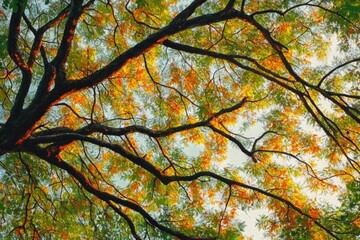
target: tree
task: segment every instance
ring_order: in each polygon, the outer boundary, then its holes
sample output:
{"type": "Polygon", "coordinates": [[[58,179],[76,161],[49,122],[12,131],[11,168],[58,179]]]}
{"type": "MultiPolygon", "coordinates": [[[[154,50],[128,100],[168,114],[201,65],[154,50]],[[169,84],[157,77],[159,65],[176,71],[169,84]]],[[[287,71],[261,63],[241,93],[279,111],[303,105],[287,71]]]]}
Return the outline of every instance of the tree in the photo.
{"type": "Polygon", "coordinates": [[[263,215],[258,218],[257,227],[275,239],[354,239],[360,235],[360,199],[359,124],[360,120],[359,87],[359,4],[349,0],[216,1],[132,0],[125,1],[95,0],[40,1],[4,0],[0,13],[2,34],[0,44],[1,63],[0,188],[0,236],[11,238],[90,238],[105,239],[114,237],[122,239],[240,239],[246,236],[240,213],[263,208],[263,215]]]}

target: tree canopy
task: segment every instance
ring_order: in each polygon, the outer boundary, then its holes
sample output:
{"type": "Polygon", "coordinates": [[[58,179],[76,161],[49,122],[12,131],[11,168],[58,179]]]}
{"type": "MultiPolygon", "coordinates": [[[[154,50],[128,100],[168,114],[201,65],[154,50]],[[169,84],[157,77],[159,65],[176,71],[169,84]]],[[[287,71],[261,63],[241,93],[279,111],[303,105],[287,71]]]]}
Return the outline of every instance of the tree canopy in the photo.
{"type": "Polygon", "coordinates": [[[274,239],[354,239],[360,236],[360,87],[360,15],[360,4],[350,0],[277,0],[264,1],[244,0],[194,0],[190,1],[162,0],[69,0],[63,1],[3,0],[0,12],[0,180],[0,238],[115,239],[244,239],[259,231],[274,239]],[[251,233],[245,230],[247,222],[241,217],[256,210],[261,212],[251,233]]]}

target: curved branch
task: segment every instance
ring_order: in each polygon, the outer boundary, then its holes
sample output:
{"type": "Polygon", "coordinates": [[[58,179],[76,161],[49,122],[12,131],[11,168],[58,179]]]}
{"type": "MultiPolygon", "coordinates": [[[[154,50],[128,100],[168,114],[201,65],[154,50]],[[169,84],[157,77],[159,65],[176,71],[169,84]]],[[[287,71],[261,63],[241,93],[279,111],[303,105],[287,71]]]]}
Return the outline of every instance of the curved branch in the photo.
{"type": "Polygon", "coordinates": [[[26,0],[20,0],[16,2],[17,6],[17,10],[14,9],[12,13],[9,26],[9,30],[7,46],[8,51],[9,55],[14,62],[20,69],[22,73],[22,78],[20,87],[16,96],[15,102],[14,102],[9,119],[10,120],[16,119],[22,110],[24,103],[26,97],[30,87],[32,76],[32,69],[26,64],[21,55],[18,48],[18,43],[22,16],[26,6],[26,0]]]}
{"type": "Polygon", "coordinates": [[[174,42],[169,40],[165,40],[163,43],[164,46],[181,51],[212,57],[225,60],[236,64],[236,59],[240,59],[245,60],[253,64],[262,71],[282,80],[289,82],[293,82],[293,81],[274,72],[264,67],[260,64],[254,59],[250,57],[241,55],[233,54],[225,54],[211,51],[191,46],[174,42]]]}
{"type": "MultiPolygon", "coordinates": [[[[70,5],[67,5],[64,9],[59,12],[58,15],[49,21],[37,30],[33,27],[31,23],[24,13],[23,17],[28,27],[33,33],[35,37],[34,41],[33,42],[27,63],[29,66],[33,66],[34,63],[39,50],[42,46],[42,42],[43,36],[46,31],[54,26],[55,26],[69,15],[70,7],[70,5]]],[[[43,60],[46,61],[46,59],[43,60]]]]}
{"type": "Polygon", "coordinates": [[[271,13],[275,13],[283,16],[287,13],[299,7],[306,6],[308,6],[311,1],[313,1],[314,0],[309,0],[308,2],[295,5],[289,8],[284,11],[277,10],[273,9],[269,9],[265,10],[257,11],[251,14],[251,16],[255,16],[257,15],[271,13]]]}
{"type": "Polygon", "coordinates": [[[304,212],[299,208],[295,206],[292,202],[277,195],[273,194],[269,192],[253,186],[242,183],[243,182],[236,181],[223,177],[212,172],[198,172],[194,174],[187,176],[180,176],[166,177],[170,180],[167,181],[192,181],[202,177],[208,177],[216,179],[231,186],[232,185],[238,186],[243,188],[252,190],[266,196],[277,200],[285,204],[294,210],[301,215],[305,216],[306,217],[312,221],[319,227],[324,230],[328,234],[336,239],[340,240],[340,238],[334,234],[331,230],[325,227],[325,226],[315,219],[308,214],[304,212]]]}
{"type": "MultiPolygon", "coordinates": [[[[71,8],[65,27],[60,45],[58,49],[57,55],[55,57],[52,62],[58,71],[64,71],[65,63],[67,62],[67,58],[70,52],[70,50],[76,27],[79,19],[84,10],[82,4],[85,0],[72,0],[71,4],[71,8]]],[[[65,79],[61,79],[59,80],[63,80],[65,79]]]]}
{"type": "MultiPolygon", "coordinates": [[[[88,141],[103,147],[106,147],[118,153],[138,165],[147,170],[160,180],[164,184],[168,184],[175,181],[177,182],[182,181],[193,181],[203,177],[209,177],[222,182],[230,186],[235,185],[243,188],[252,190],[279,201],[285,204],[300,214],[306,217],[312,221],[319,227],[336,239],[341,239],[334,234],[334,233],[308,214],[304,212],[290,201],[272,193],[250,185],[224,177],[212,172],[206,171],[198,172],[192,175],[184,176],[168,176],[164,175],[151,164],[147,162],[147,161],[124,150],[119,146],[114,144],[106,143],[103,141],[87,137],[79,136],[81,140],[88,141]]],[[[178,232],[172,230],[160,224],[154,219],[140,206],[130,201],[124,200],[106,192],[102,191],[90,182],[87,179],[83,173],[64,161],[58,156],[58,152],[49,152],[48,150],[33,146],[27,146],[24,150],[39,157],[47,162],[64,170],[79,181],[82,186],[90,193],[105,201],[112,201],[121,205],[129,208],[139,213],[154,226],[161,230],[174,236],[189,239],[195,239],[178,232]]]]}
{"type": "Polygon", "coordinates": [[[150,49],[157,45],[161,43],[170,36],[188,29],[201,26],[207,25],[213,23],[220,22],[225,20],[244,17],[244,14],[233,11],[222,11],[212,14],[208,14],[192,18],[182,22],[183,24],[169,25],[161,29],[157,32],[150,35],[145,39],[132,47],[117,57],[107,65],[84,78],[68,81],[67,85],[61,90],[65,92],[75,91],[93,86],[108,78],[117,72],[124,64],[130,60],[143,54],[150,49]]]}
{"type": "MultiPolygon", "coordinates": [[[[317,87],[305,81],[297,74],[288,60],[282,51],[283,45],[282,45],[274,39],[271,37],[271,33],[252,17],[247,17],[248,21],[262,33],[265,38],[269,43],[280,58],[285,67],[289,73],[293,76],[295,80],[302,84],[302,85],[307,86],[321,93],[331,101],[337,105],[349,116],[359,123],[360,123],[360,118],[342,104],[337,101],[332,97],[327,96],[323,94],[323,93],[319,87],[317,87]]],[[[299,97],[304,95],[302,94],[298,94],[299,97]]]]}
{"type": "Polygon", "coordinates": [[[18,48],[18,44],[22,15],[25,10],[26,1],[24,0],[18,0],[17,3],[16,10],[13,10],[11,17],[9,26],[9,30],[7,46],[9,54],[12,59],[19,68],[24,72],[30,71],[28,66],[23,59],[20,53],[18,48]]]}
{"type": "Polygon", "coordinates": [[[137,234],[134,223],[132,221],[126,214],[121,211],[121,209],[116,206],[113,202],[109,200],[110,201],[106,201],[109,206],[117,213],[123,218],[125,219],[125,220],[128,224],[130,228],[131,232],[133,236],[136,240],[141,240],[142,238],[137,234]]]}
{"type": "Polygon", "coordinates": [[[235,55],[228,55],[210,51],[202,49],[173,42],[165,40],[163,43],[163,45],[182,51],[208,56],[216,58],[225,60],[243,69],[265,78],[270,81],[274,82],[288,90],[289,90],[297,95],[302,96],[303,94],[302,92],[278,79],[284,80],[288,82],[293,82],[286,78],[282,77],[263,67],[255,61],[255,60],[245,56],[235,55]],[[262,71],[248,66],[243,64],[236,60],[238,58],[247,60],[251,62],[261,69],[262,71]]]}
{"type": "Polygon", "coordinates": [[[151,225],[168,234],[183,239],[190,239],[188,240],[196,239],[200,240],[211,239],[216,239],[214,238],[198,238],[189,236],[182,233],[169,228],[163,225],[157,221],[145,210],[137,204],[127,200],[122,199],[111,194],[101,190],[96,186],[89,181],[83,173],[71,165],[64,161],[57,155],[51,155],[44,149],[37,147],[26,150],[51,164],[56,166],[64,170],[69,174],[75,178],[87,191],[100,199],[106,202],[110,202],[111,201],[118,204],[131,209],[138,213],[151,224],[151,225]]]}
{"type": "MultiPolygon", "coordinates": [[[[258,192],[264,195],[275,199],[286,204],[300,214],[310,219],[318,226],[336,239],[339,239],[332,231],[328,229],[315,219],[297,207],[291,202],[281,197],[261,189],[236,181],[226,178],[212,172],[205,171],[203,172],[198,172],[192,175],[184,176],[169,176],[165,175],[153,165],[144,159],[129,152],[128,152],[120,146],[116,144],[108,143],[104,141],[76,134],[69,134],[74,138],[92,143],[98,145],[98,146],[107,148],[115,152],[128,159],[135,164],[138,165],[152,174],[164,184],[168,184],[175,181],[177,182],[182,181],[192,181],[202,177],[211,177],[229,185],[235,185],[258,192]]],[[[80,172],[68,164],[57,157],[58,151],[51,149],[42,149],[32,146],[28,150],[26,146],[26,151],[34,154],[54,165],[66,170],[83,184],[83,180],[90,186],[83,186],[90,192],[104,200],[111,200],[139,212],[144,216],[142,212],[143,209],[140,210],[138,205],[131,203],[131,206],[128,205],[128,201],[122,200],[114,201],[115,196],[107,194],[105,199],[101,198],[103,194],[100,190],[92,189],[95,187],[85,180],[85,176],[80,172]],[[37,148],[37,152],[33,150],[37,148]],[[102,194],[98,193],[99,190],[102,194]]],[[[143,213],[147,216],[147,212],[143,213]]]]}
{"type": "MultiPolygon", "coordinates": [[[[180,96],[182,100],[183,98],[187,100],[192,104],[197,107],[199,107],[199,105],[198,105],[192,101],[189,97],[186,96],[180,91],[176,88],[171,86],[168,86],[159,82],[154,79],[151,73],[149,68],[148,67],[147,61],[145,55],[144,53],[143,57],[144,61],[145,69],[152,82],[156,85],[158,85],[164,88],[167,88],[173,90],[180,96]]],[[[158,90],[161,96],[161,92],[158,88],[158,90]]],[[[185,104],[184,105],[185,107],[185,104]]]]}
{"type": "MultiPolygon", "coordinates": [[[[243,146],[241,142],[232,136],[217,128],[210,124],[207,126],[215,132],[226,138],[237,145],[243,153],[250,157],[254,156],[253,155],[253,153],[249,151],[243,146]]],[[[255,163],[256,163],[256,160],[253,158],[252,158],[255,163]]]]}
{"type": "MultiPolygon", "coordinates": [[[[92,122],[92,123],[82,128],[75,131],[71,130],[71,128],[56,128],[51,131],[45,130],[47,131],[38,132],[32,135],[27,141],[27,143],[32,144],[47,143],[59,141],[69,141],[78,140],[78,137],[83,135],[88,135],[95,132],[102,133],[108,135],[120,136],[135,132],[145,134],[149,136],[154,138],[165,137],[173,134],[192,129],[199,127],[203,127],[207,126],[210,121],[224,114],[234,111],[243,107],[245,103],[249,100],[245,97],[238,103],[228,108],[222,109],[206,119],[205,120],[193,123],[181,125],[176,127],[172,127],[164,130],[156,130],[152,129],[139,125],[133,125],[121,128],[115,128],[106,126],[99,123],[92,122]]],[[[83,118],[74,111],[65,103],[59,104],[60,105],[64,105],[70,108],[79,118],[83,118]]]]}
{"type": "Polygon", "coordinates": [[[343,67],[351,63],[355,62],[360,61],[360,58],[355,58],[337,66],[324,75],[320,80],[317,86],[318,88],[322,84],[324,80],[334,72],[343,67]]]}

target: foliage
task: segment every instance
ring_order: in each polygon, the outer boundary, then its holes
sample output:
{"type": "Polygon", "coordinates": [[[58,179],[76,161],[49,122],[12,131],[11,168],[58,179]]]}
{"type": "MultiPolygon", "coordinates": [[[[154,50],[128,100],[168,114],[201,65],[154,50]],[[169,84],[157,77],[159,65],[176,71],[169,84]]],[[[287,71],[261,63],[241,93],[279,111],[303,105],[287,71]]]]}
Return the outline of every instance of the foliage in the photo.
{"type": "Polygon", "coordinates": [[[240,216],[261,210],[263,214],[257,218],[257,230],[274,239],[354,239],[360,236],[360,198],[359,125],[360,121],[359,98],[359,5],[354,1],[314,0],[228,1],[204,0],[182,1],[166,0],[162,1],[132,0],[125,1],[101,0],[43,1],[5,0],[0,11],[0,101],[0,238],[112,239],[246,239],[249,235],[246,222],[240,216]]]}

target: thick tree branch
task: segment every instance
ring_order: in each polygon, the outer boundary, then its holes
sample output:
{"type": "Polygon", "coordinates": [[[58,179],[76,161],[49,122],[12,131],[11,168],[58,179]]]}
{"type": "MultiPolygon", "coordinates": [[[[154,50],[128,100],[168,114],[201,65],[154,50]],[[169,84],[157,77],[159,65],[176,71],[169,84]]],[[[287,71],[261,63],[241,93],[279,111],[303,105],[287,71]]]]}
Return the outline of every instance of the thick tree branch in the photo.
{"type": "Polygon", "coordinates": [[[225,12],[221,11],[220,12],[196,17],[190,19],[182,22],[182,24],[173,25],[169,25],[161,29],[157,32],[150,35],[145,39],[129,49],[117,57],[112,61],[104,67],[94,72],[88,76],[84,78],[71,81],[64,87],[63,91],[68,92],[75,91],[93,86],[97,84],[111,76],[119,70],[124,64],[130,60],[143,54],[150,49],[157,45],[161,43],[170,36],[188,29],[222,21],[239,17],[242,17],[243,14],[237,14],[232,11],[225,12]]]}
{"type": "MultiPolygon", "coordinates": [[[[105,144],[98,140],[87,138],[82,138],[82,140],[88,141],[101,146],[108,147],[136,164],[140,164],[140,166],[149,171],[163,183],[168,184],[175,181],[193,181],[205,177],[209,177],[222,182],[230,186],[234,185],[257,192],[281,202],[285,204],[300,214],[306,217],[315,223],[319,227],[336,239],[341,239],[334,234],[334,233],[308,214],[304,212],[290,201],[272,193],[253,186],[242,183],[241,182],[232,180],[209,171],[198,172],[192,175],[184,176],[168,176],[164,175],[160,172],[152,165],[145,160],[123,150],[115,151],[122,148],[111,147],[115,144],[105,144]]],[[[121,199],[109,193],[102,191],[90,182],[87,179],[83,173],[61,159],[55,152],[55,156],[44,149],[36,147],[31,147],[25,151],[27,151],[64,170],[77,179],[84,188],[90,193],[105,201],[112,201],[121,205],[129,208],[139,213],[154,226],[163,231],[175,236],[188,239],[195,239],[172,230],[160,224],[147,213],[141,206],[129,201],[121,199]]],[[[208,238],[199,238],[203,240],[208,238]]]]}
{"type": "MultiPolygon", "coordinates": [[[[318,234],[339,239],[338,234],[357,234],[358,225],[345,232],[340,231],[346,223],[338,227],[328,221],[329,208],[318,209],[308,196],[283,180],[292,177],[310,179],[321,186],[325,184],[335,187],[328,179],[335,177],[340,190],[346,184],[360,182],[355,173],[360,174],[358,135],[356,123],[360,123],[357,94],[322,89],[329,76],[351,64],[360,61],[358,57],[340,64],[318,78],[318,72],[306,69],[301,75],[297,69],[306,68],[306,63],[296,58],[301,52],[303,31],[299,36],[294,28],[289,32],[277,31],[275,36],[262,17],[269,17],[274,25],[302,23],[302,19],[280,17],[297,8],[309,6],[315,10],[326,11],[341,21],[346,20],[340,13],[327,9],[325,3],[311,4],[312,0],[284,9],[265,9],[275,5],[264,3],[260,9],[252,2],[228,0],[216,7],[204,0],[190,0],[187,7],[160,29],[138,20],[145,16],[161,16],[163,10],[167,11],[165,19],[173,15],[178,4],[170,3],[170,9],[162,9],[163,4],[135,1],[126,2],[85,0],[69,0],[61,4],[49,3],[59,9],[47,9],[34,13],[24,0],[8,1],[14,11],[9,22],[8,55],[0,64],[6,65],[0,88],[4,101],[0,114],[5,123],[0,124],[0,165],[12,179],[15,193],[5,200],[25,203],[13,208],[21,211],[21,221],[7,228],[26,237],[41,233],[32,219],[39,207],[56,221],[55,215],[64,213],[56,209],[58,189],[52,186],[54,180],[60,186],[60,201],[67,187],[78,186],[85,198],[78,200],[91,203],[89,224],[97,228],[97,220],[92,215],[93,204],[101,200],[111,210],[126,221],[130,231],[124,231],[137,239],[152,237],[149,229],[179,239],[218,239],[225,232],[226,208],[233,204],[246,204],[257,196],[262,207],[268,207],[275,215],[275,220],[270,219],[269,224],[275,223],[276,219],[294,221],[313,235],[318,234]],[[184,222],[205,232],[206,226],[188,223],[186,218],[177,224],[173,215],[180,212],[178,206],[186,207],[184,216],[205,207],[203,199],[219,207],[224,206],[212,228],[212,236],[196,232],[189,237],[180,227],[184,222]],[[216,142],[220,144],[233,142],[243,153],[258,164],[247,163],[238,169],[230,167],[230,171],[214,162],[209,153],[216,142]],[[89,67],[78,63],[75,55],[82,52],[72,48],[76,32],[84,40],[80,45],[88,43],[101,67],[97,70],[91,70],[74,80],[73,68],[82,72],[89,67]],[[225,117],[230,116],[230,124],[239,114],[244,117],[234,127],[259,133],[258,123],[263,126],[275,126],[257,138],[243,137],[227,129],[225,117]],[[163,199],[170,199],[164,191],[185,191],[177,194],[181,201],[167,203],[171,213],[162,221],[158,217],[163,215],[152,208],[163,204],[163,199]],[[77,24],[91,5],[96,13],[91,23],[77,24]],[[320,171],[305,160],[308,156],[328,163],[328,167],[320,171]],[[303,120],[309,120],[321,129],[314,131],[302,131],[303,120]],[[290,39],[294,58],[288,57],[285,46],[276,39],[290,39]],[[222,203],[210,201],[218,200],[224,185],[231,190],[222,203]],[[151,27],[142,38],[132,36],[138,27],[144,30],[144,25],[151,27]],[[281,176],[278,166],[283,170],[295,159],[295,169],[281,176]],[[135,13],[130,11],[136,4],[144,10],[137,20],[135,13]],[[323,129],[324,143],[311,145],[318,139],[315,135],[323,129]],[[46,190],[34,185],[37,181],[49,183],[49,195],[46,190]],[[131,184],[124,190],[115,180],[119,178],[131,184]],[[24,184],[32,184],[30,193],[17,189],[24,184]],[[267,184],[268,177],[275,177],[275,187],[267,184]],[[204,137],[217,136],[221,141],[212,142],[204,137]],[[56,170],[64,170],[71,178],[66,179],[56,170]],[[279,161],[270,154],[285,157],[286,163],[279,161]],[[82,30],[87,29],[97,34],[84,36],[82,30]],[[187,198],[194,197],[194,205],[187,206],[187,198]],[[75,92],[91,88],[83,94],[70,96],[75,92]],[[196,196],[209,190],[201,200],[197,201],[196,196]],[[119,54],[120,45],[131,47],[119,54]],[[262,61],[270,54],[274,62],[262,61]],[[247,199],[237,199],[233,191],[239,191],[239,196],[247,199]],[[276,138],[266,138],[267,134],[277,134],[276,138]],[[190,44],[176,43],[188,39],[190,44]],[[9,174],[20,176],[19,182],[9,174]],[[30,153],[29,160],[20,157],[30,153]],[[195,152],[188,151],[187,147],[196,148],[195,152]],[[209,42],[212,47],[202,50],[209,42]],[[297,139],[295,133],[305,134],[297,139]],[[21,160],[13,158],[18,152],[21,160]],[[252,41],[249,49],[245,41],[252,41]],[[65,112],[57,106],[66,106],[65,112]],[[24,170],[18,175],[18,166],[24,170]],[[292,199],[297,194],[302,196],[298,199],[292,199]],[[251,141],[252,147],[243,144],[251,141]],[[212,14],[202,14],[202,9],[212,14]],[[230,106],[224,102],[236,102],[230,106]],[[114,49],[119,52],[107,54],[114,49]],[[113,16],[104,21],[104,16],[113,16]],[[133,14],[133,20],[126,10],[133,14]],[[332,109],[327,111],[328,103],[332,109]]],[[[356,92],[354,75],[348,73],[341,84],[354,87],[351,91],[356,92]]],[[[274,230],[276,235],[287,234],[294,227],[290,224],[283,229],[274,230]]],[[[346,31],[335,19],[323,24],[346,31]]],[[[349,205],[352,188],[347,188],[348,194],[342,198],[343,203],[349,205]]],[[[312,32],[326,35],[325,28],[316,28],[312,32]]],[[[215,153],[225,157],[225,148],[215,153]]],[[[318,19],[308,19],[304,22],[316,23],[318,19]]],[[[77,203],[70,200],[67,204],[74,207],[77,203]]],[[[352,225],[353,217],[344,220],[352,225]]],[[[299,17],[303,12],[298,9],[296,13],[299,17]]],[[[352,22],[351,31],[357,27],[352,22]]],[[[335,211],[344,210],[343,205],[335,211]]],[[[2,187],[10,188],[5,182],[2,187]]],[[[306,10],[303,17],[309,17],[306,10]]]]}
{"type": "MultiPolygon", "coordinates": [[[[67,61],[68,55],[69,55],[73,39],[75,33],[75,29],[77,25],[79,19],[84,10],[82,7],[83,0],[72,0],[71,4],[71,8],[65,27],[63,35],[56,57],[52,61],[58,72],[57,75],[62,75],[61,71],[65,73],[65,64],[67,61]]],[[[56,78],[60,81],[66,80],[64,78],[60,77],[61,78],[56,78]]]]}
{"type": "Polygon", "coordinates": [[[23,59],[20,52],[19,53],[18,45],[20,29],[21,19],[22,19],[22,15],[25,9],[26,1],[22,0],[18,0],[16,8],[17,8],[16,12],[15,9],[12,13],[9,26],[9,30],[7,46],[9,54],[12,59],[19,68],[24,72],[28,72],[29,68],[23,59]]]}
{"type": "Polygon", "coordinates": [[[142,238],[137,234],[134,223],[133,222],[126,214],[122,212],[120,208],[117,206],[111,201],[106,201],[109,206],[118,214],[123,218],[125,219],[125,220],[128,224],[130,228],[131,232],[133,236],[136,240],[141,240],[142,238]]]}
{"type": "Polygon", "coordinates": [[[9,55],[17,66],[21,69],[22,74],[22,78],[20,87],[16,96],[15,102],[14,102],[9,119],[12,120],[18,117],[18,116],[22,110],[24,103],[25,98],[29,90],[31,82],[32,76],[32,70],[24,61],[18,48],[19,42],[20,25],[21,23],[22,15],[26,6],[26,1],[22,0],[18,0],[16,4],[17,11],[13,10],[9,26],[9,30],[7,46],[9,55]]]}
{"type": "Polygon", "coordinates": [[[197,122],[169,128],[164,130],[156,130],[152,129],[139,125],[133,125],[121,128],[115,128],[100,124],[94,122],[78,130],[74,131],[70,128],[56,128],[35,133],[29,138],[27,142],[32,144],[47,143],[55,142],[60,141],[72,141],[77,139],[76,134],[84,135],[82,134],[88,135],[95,132],[102,133],[106,135],[120,136],[125,135],[136,132],[141,133],[154,138],[166,137],[167,136],[184,131],[189,130],[200,127],[204,127],[208,125],[212,119],[219,117],[224,114],[230,113],[244,106],[245,102],[251,101],[244,97],[241,101],[234,105],[227,108],[222,109],[212,115],[206,119],[202,121],[197,122]],[[71,134],[75,134],[73,139],[71,138],[71,134]]]}
{"type": "Polygon", "coordinates": [[[236,65],[238,65],[236,63],[238,59],[243,60],[245,60],[253,64],[259,69],[263,71],[265,73],[272,75],[272,76],[285,81],[290,82],[294,82],[294,81],[282,76],[277,73],[266,68],[259,63],[254,59],[250,57],[241,55],[233,54],[227,54],[215,52],[183,44],[177,43],[169,40],[165,40],[163,43],[164,46],[181,51],[212,57],[220,59],[226,60],[236,65]]]}
{"type": "MultiPolygon", "coordinates": [[[[240,141],[235,138],[234,137],[215,127],[210,124],[207,126],[215,132],[226,138],[237,145],[243,153],[250,157],[252,157],[253,153],[247,150],[240,141]]],[[[256,163],[256,159],[255,161],[254,158],[252,158],[255,163],[256,163]]]]}
{"type": "Polygon", "coordinates": [[[83,173],[61,159],[59,156],[50,154],[45,150],[37,147],[26,150],[30,152],[43,159],[49,163],[58,167],[64,170],[73,177],[90,193],[102,200],[106,202],[112,202],[116,203],[133,210],[138,213],[151,224],[151,225],[168,234],[182,239],[196,239],[200,240],[211,239],[216,239],[214,238],[198,238],[189,236],[182,233],[169,228],[163,225],[157,221],[145,210],[139,205],[130,201],[122,199],[100,189],[89,181],[83,173]]]}
{"type": "MultiPolygon", "coordinates": [[[[35,61],[37,55],[39,51],[42,46],[42,42],[44,33],[49,29],[57,25],[69,15],[70,8],[70,4],[68,6],[59,12],[57,16],[49,21],[37,30],[33,27],[31,23],[28,19],[24,13],[23,17],[28,27],[33,33],[35,37],[29,56],[27,64],[31,67],[32,67],[35,61]]],[[[46,59],[43,60],[46,62],[46,59]]]]}
{"type": "Polygon", "coordinates": [[[264,68],[259,64],[257,64],[250,58],[237,55],[228,55],[214,52],[185,45],[176,43],[169,41],[164,41],[163,44],[174,49],[191,53],[193,53],[213,57],[220,59],[226,60],[231,63],[243,69],[265,78],[270,81],[274,82],[288,90],[289,90],[297,95],[303,95],[303,93],[297,89],[280,80],[292,81],[283,77],[277,78],[279,75],[271,71],[264,68]],[[248,66],[243,64],[236,60],[237,58],[244,59],[249,61],[253,63],[257,66],[264,71],[259,71],[259,70],[248,66]]]}
{"type": "MultiPolygon", "coordinates": [[[[295,80],[304,85],[319,91],[319,88],[303,80],[295,71],[286,57],[282,51],[282,45],[271,37],[270,32],[259,23],[254,19],[254,18],[250,17],[248,19],[250,23],[251,23],[260,31],[270,44],[282,61],[282,62],[289,73],[293,76],[295,80]]],[[[331,97],[324,95],[326,97],[341,108],[344,112],[351,117],[360,124],[360,118],[357,116],[349,109],[342,104],[337,101],[332,97],[331,97]]]]}

